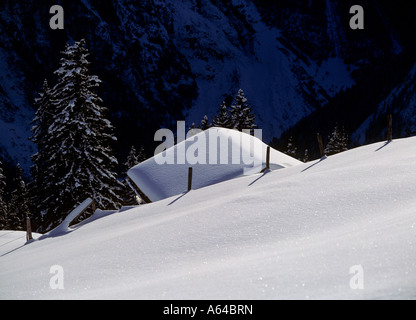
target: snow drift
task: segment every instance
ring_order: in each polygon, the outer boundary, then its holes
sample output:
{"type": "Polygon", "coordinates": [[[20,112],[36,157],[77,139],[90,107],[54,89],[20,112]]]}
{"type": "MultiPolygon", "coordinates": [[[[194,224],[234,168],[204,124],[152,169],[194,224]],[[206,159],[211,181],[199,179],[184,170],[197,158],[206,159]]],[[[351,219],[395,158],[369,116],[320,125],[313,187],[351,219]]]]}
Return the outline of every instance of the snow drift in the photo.
{"type": "Polygon", "coordinates": [[[36,241],[0,256],[0,299],[357,299],[416,299],[416,260],[415,251],[416,229],[416,137],[362,147],[332,156],[326,159],[253,176],[242,177],[112,215],[96,217],[63,236],[36,241]],[[64,290],[53,290],[50,286],[51,266],[60,265],[64,272],[64,290]],[[362,266],[364,290],[355,290],[349,285],[356,275],[350,272],[354,266],[362,266]]]}
{"type": "MultiPolygon", "coordinates": [[[[187,191],[188,171],[189,166],[193,168],[193,189],[197,189],[246,175],[258,173],[265,167],[267,145],[257,138],[235,130],[220,128],[210,128],[183,141],[150,159],[129,170],[128,175],[141,190],[153,201],[158,201],[187,191]]],[[[270,163],[270,168],[274,170],[301,164],[301,162],[271,148],[270,163]]]]}

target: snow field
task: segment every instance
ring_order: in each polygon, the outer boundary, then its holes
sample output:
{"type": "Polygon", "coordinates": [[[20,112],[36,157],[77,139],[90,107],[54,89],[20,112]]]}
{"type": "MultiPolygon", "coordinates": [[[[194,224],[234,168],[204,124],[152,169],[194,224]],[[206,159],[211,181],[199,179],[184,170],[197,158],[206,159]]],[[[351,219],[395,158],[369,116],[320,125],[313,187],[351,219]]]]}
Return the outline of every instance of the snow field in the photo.
{"type": "Polygon", "coordinates": [[[91,223],[85,223],[63,236],[39,240],[0,257],[0,299],[288,299],[416,299],[416,283],[416,197],[416,137],[394,141],[389,144],[379,143],[351,150],[325,159],[253,176],[238,178],[119,213],[96,218],[91,223]],[[64,290],[52,290],[48,284],[52,276],[49,272],[52,265],[61,265],[64,271],[64,290]],[[362,265],[364,290],[352,290],[350,283],[354,275],[349,272],[352,266],[362,265]]]}

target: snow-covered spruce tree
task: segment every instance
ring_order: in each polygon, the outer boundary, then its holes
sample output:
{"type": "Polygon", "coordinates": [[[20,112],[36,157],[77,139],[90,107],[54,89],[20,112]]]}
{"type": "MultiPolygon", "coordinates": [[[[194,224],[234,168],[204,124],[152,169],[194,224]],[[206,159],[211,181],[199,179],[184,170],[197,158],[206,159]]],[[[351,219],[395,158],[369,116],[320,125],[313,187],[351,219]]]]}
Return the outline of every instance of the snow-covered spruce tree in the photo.
{"type": "Polygon", "coordinates": [[[135,146],[132,146],[130,150],[128,157],[127,155],[127,160],[124,164],[125,168],[126,168],[126,172],[133,167],[137,165],[146,160],[146,157],[144,148],[142,145],[139,149],[139,151],[136,150],[135,146]]]}
{"type": "Polygon", "coordinates": [[[242,131],[244,129],[253,129],[257,127],[255,124],[255,115],[253,114],[251,106],[248,103],[248,101],[242,89],[240,89],[230,110],[231,118],[232,128],[242,131]]]}
{"type": "Polygon", "coordinates": [[[304,154],[302,161],[305,163],[309,162],[309,150],[307,149],[305,149],[304,154]]]}
{"type": "Polygon", "coordinates": [[[98,208],[105,209],[115,209],[121,207],[121,199],[118,193],[123,187],[113,172],[118,162],[113,155],[111,146],[116,140],[113,134],[113,127],[110,122],[105,116],[107,109],[102,105],[103,101],[96,95],[95,90],[101,82],[97,76],[90,75],[89,70],[88,51],[85,47],[85,39],[71,45],[67,44],[60,62],[60,68],[55,71],[58,81],[51,91],[52,110],[53,114],[51,122],[42,141],[37,141],[41,146],[38,157],[42,160],[42,167],[48,169],[41,183],[46,192],[41,204],[44,227],[45,231],[59,224],[72,209],[89,197],[95,200],[98,208]]]}
{"type": "Polygon", "coordinates": [[[11,194],[8,216],[8,220],[9,226],[11,230],[23,230],[25,225],[25,220],[27,216],[30,216],[30,212],[29,208],[30,204],[28,191],[25,183],[22,177],[23,171],[19,163],[17,164],[16,171],[13,183],[15,187],[11,194]]]}
{"type": "Polygon", "coordinates": [[[215,127],[228,128],[233,128],[231,118],[231,116],[225,101],[223,101],[219,109],[218,114],[214,117],[213,124],[211,124],[215,127]]]}
{"type": "MultiPolygon", "coordinates": [[[[32,135],[30,139],[37,145],[38,152],[33,155],[32,158],[33,165],[31,168],[31,173],[32,179],[30,191],[31,201],[35,212],[42,212],[49,206],[43,202],[49,192],[45,187],[49,170],[48,165],[50,165],[48,158],[52,152],[47,149],[56,147],[48,144],[49,136],[49,128],[52,123],[55,109],[52,103],[52,95],[47,80],[44,80],[42,91],[39,94],[34,103],[36,110],[35,117],[31,123],[32,127],[31,131],[32,135]]],[[[34,215],[34,220],[40,220],[36,223],[41,225],[41,215],[34,215]]]]}
{"type": "Polygon", "coordinates": [[[138,152],[135,147],[132,146],[128,156],[125,164],[126,170],[126,177],[123,182],[124,188],[122,195],[123,201],[123,205],[127,206],[132,205],[137,205],[142,203],[142,202],[134,188],[134,183],[127,175],[128,170],[146,160],[145,151],[142,145],[138,152]]]}
{"type": "Polygon", "coordinates": [[[9,229],[8,222],[8,210],[5,199],[6,183],[6,179],[3,172],[3,165],[1,161],[0,162],[0,230],[4,230],[9,229]]]}
{"type": "Polygon", "coordinates": [[[142,146],[140,146],[137,156],[137,158],[138,164],[139,164],[144,161],[147,160],[147,159],[144,147],[142,146]]]}
{"type": "Polygon", "coordinates": [[[203,119],[202,121],[201,119],[201,123],[199,127],[200,129],[205,131],[206,130],[207,130],[211,127],[213,126],[209,123],[209,120],[206,114],[203,119]]]}
{"type": "Polygon", "coordinates": [[[294,142],[293,136],[290,136],[285,150],[284,153],[296,159],[298,155],[298,150],[294,142]]]}
{"type": "Polygon", "coordinates": [[[348,138],[343,128],[340,128],[337,124],[328,138],[328,143],[325,149],[325,154],[328,156],[343,152],[348,150],[348,138]]]}
{"type": "Polygon", "coordinates": [[[124,164],[126,168],[126,171],[140,163],[139,159],[139,155],[135,147],[136,146],[132,146],[128,155],[126,163],[124,164]]]}

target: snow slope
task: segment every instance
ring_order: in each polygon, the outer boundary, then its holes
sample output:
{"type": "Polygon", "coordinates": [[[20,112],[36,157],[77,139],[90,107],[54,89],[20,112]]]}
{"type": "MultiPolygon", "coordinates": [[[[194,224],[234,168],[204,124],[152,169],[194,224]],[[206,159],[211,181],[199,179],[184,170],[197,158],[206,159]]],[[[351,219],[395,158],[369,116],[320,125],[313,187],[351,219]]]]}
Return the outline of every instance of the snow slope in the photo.
{"type": "MultiPolygon", "coordinates": [[[[211,128],[185,140],[150,159],[129,170],[128,175],[152,201],[157,201],[180,194],[187,191],[188,183],[188,168],[193,167],[193,176],[192,189],[194,190],[242,176],[261,172],[265,167],[267,145],[257,138],[234,130],[219,128],[211,128]],[[202,157],[195,158],[195,153],[198,157],[200,153],[204,153],[202,157]],[[181,153],[184,161],[181,161],[181,153]]],[[[270,166],[272,170],[298,165],[302,162],[275,150],[271,149],[270,166]]]]}
{"type": "MultiPolygon", "coordinates": [[[[7,254],[12,252],[27,244],[28,246],[29,244],[26,240],[26,232],[24,231],[1,231],[0,229],[0,257],[7,254]]],[[[32,238],[34,239],[38,239],[41,235],[42,234],[32,233],[32,238]]]]}
{"type": "Polygon", "coordinates": [[[39,240],[0,257],[0,299],[7,299],[288,299],[416,299],[416,259],[415,252],[416,230],[416,138],[409,138],[388,143],[377,143],[313,162],[254,176],[243,177],[119,213],[112,214],[82,225],[64,236],[39,240]],[[52,290],[48,284],[52,276],[49,272],[53,264],[62,266],[64,273],[64,290],[52,290]],[[350,268],[359,265],[363,268],[364,290],[352,290],[350,268]]]}

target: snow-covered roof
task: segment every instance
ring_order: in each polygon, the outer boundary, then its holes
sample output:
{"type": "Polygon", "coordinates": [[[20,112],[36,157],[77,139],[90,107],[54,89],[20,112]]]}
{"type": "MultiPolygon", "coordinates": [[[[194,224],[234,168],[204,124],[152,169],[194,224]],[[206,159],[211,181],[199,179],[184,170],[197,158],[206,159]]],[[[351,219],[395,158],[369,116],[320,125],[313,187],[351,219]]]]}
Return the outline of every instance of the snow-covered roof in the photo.
{"type": "MultiPolygon", "coordinates": [[[[221,128],[211,128],[185,140],[129,170],[128,175],[146,196],[152,201],[157,201],[183,193],[188,189],[188,168],[193,167],[192,189],[197,189],[246,175],[258,173],[265,167],[267,145],[257,138],[239,131],[221,128]]],[[[302,162],[271,148],[270,157],[270,169],[274,170],[297,165],[302,162]]]]}

